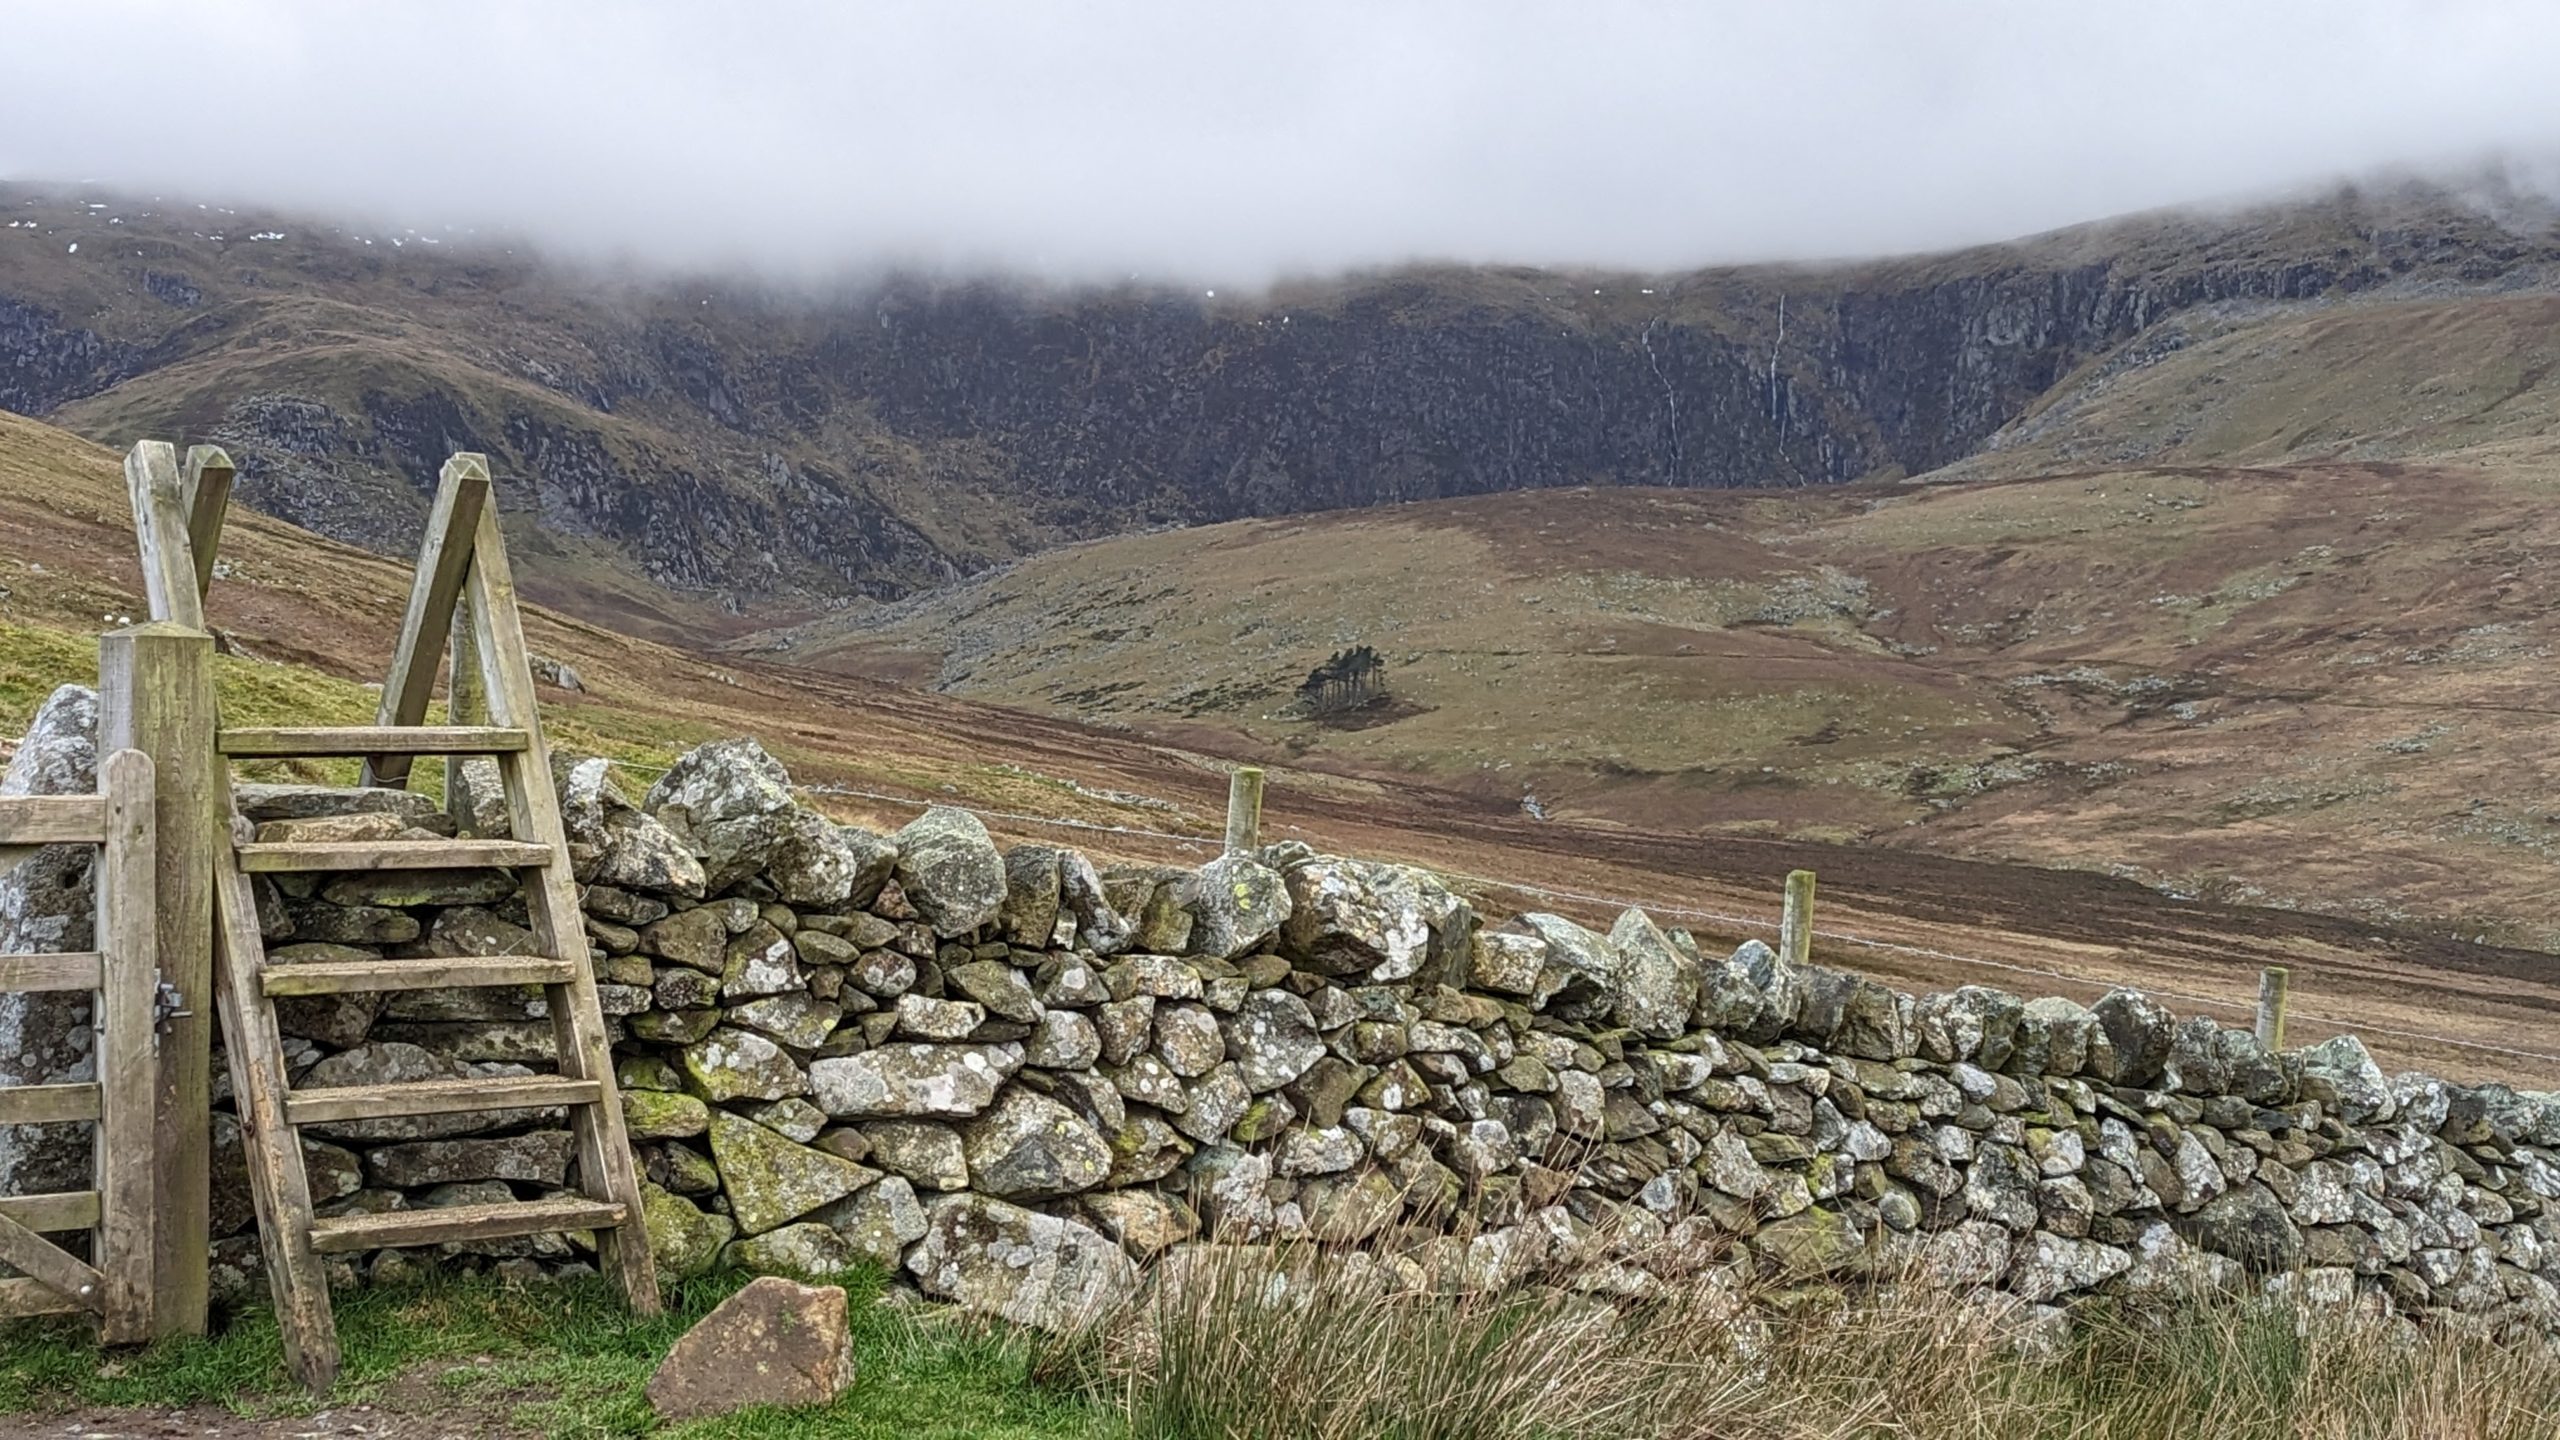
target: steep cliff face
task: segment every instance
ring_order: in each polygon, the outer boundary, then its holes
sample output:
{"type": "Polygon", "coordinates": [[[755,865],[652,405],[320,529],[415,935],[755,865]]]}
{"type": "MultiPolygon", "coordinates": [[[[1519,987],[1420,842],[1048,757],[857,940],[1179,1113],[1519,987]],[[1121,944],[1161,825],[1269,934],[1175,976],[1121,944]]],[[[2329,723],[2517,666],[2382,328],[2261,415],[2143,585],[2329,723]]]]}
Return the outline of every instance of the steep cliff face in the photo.
{"type": "Polygon", "coordinates": [[[2238,299],[2347,298],[2406,286],[2533,285],[2560,248],[2552,229],[2493,220],[2425,192],[2355,195],[2224,219],[2151,219],[1937,257],[1854,266],[1737,269],[1658,278],[1498,269],[1424,269],[1281,289],[1245,303],[1143,289],[1064,293],[1000,284],[901,280],[821,297],[670,279],[604,282],[485,248],[376,245],[347,230],[239,216],[211,235],[197,214],[14,189],[0,194],[23,227],[0,233],[0,406],[47,415],[113,445],[145,433],[212,434],[233,446],[250,502],[375,549],[405,549],[436,465],[456,447],[492,452],[529,552],[580,556],[624,577],[737,608],[903,594],[1056,540],[1156,526],[1573,484],[1798,487],[1936,467],[1971,453],[2076,369],[2181,310],[2238,299]]]}

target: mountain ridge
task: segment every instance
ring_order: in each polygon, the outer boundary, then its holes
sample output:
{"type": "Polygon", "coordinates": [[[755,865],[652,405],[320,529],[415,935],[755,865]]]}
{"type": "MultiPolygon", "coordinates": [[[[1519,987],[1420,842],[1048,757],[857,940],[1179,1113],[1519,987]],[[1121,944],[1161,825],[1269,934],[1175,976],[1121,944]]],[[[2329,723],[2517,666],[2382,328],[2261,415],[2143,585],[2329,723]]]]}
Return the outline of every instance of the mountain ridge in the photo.
{"type": "Polygon", "coordinates": [[[519,477],[509,520],[539,599],[663,635],[716,635],[933,587],[1055,543],[1157,527],[1587,483],[1709,488],[1821,485],[1921,473],[1969,458],[2076,374],[2164,319],[2209,306],[2377,295],[2393,288],[2540,290],[2560,244],[2546,217],[2494,217],[2441,189],[2341,190],[2312,202],[2222,216],[2145,216],[1955,253],[1843,265],[1735,267],[1656,277],[1444,265],[1280,285],[1249,301],[1135,288],[1037,292],[1009,282],[895,278],[821,299],[672,278],[598,278],[503,248],[0,186],[0,306],[0,405],[45,416],[112,447],[143,434],[209,436],[234,447],[245,502],[377,551],[399,553],[425,504],[419,481],[452,449],[482,449],[519,477]]]}

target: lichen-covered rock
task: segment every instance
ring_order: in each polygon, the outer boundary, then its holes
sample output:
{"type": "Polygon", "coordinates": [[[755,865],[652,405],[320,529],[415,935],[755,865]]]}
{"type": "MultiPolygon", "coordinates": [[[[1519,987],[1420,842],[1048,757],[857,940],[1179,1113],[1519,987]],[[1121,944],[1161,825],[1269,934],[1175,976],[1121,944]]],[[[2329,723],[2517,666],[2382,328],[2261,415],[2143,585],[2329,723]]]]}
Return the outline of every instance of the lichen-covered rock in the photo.
{"type": "Polygon", "coordinates": [[[632,1140],[687,1138],[706,1133],[710,1120],[709,1107],[703,1100],[692,1095],[630,1088],[626,1086],[619,1091],[627,1133],[632,1140]]]}
{"type": "Polygon", "coordinates": [[[565,1184],[573,1146],[569,1131],[546,1130],[506,1136],[409,1142],[372,1148],[364,1157],[365,1174],[373,1184],[405,1189],[466,1181],[501,1180],[556,1188],[565,1184]]]}
{"type": "Polygon", "coordinates": [[[1551,1012],[1572,1021],[1608,1022],[1618,1007],[1622,961],[1608,939],[1564,917],[1545,913],[1530,913],[1519,916],[1517,922],[1547,943],[1549,960],[1563,973],[1563,982],[1546,1006],[1551,1012]]]}
{"type": "Polygon", "coordinates": [[[893,1174],[817,1212],[819,1218],[836,1230],[858,1258],[894,1272],[898,1267],[906,1247],[923,1236],[927,1225],[925,1212],[907,1178],[893,1174]]]}
{"type": "Polygon", "coordinates": [[[986,1012],[1006,1020],[1027,1024],[1037,1022],[1045,1011],[1027,979],[1013,966],[1001,960],[981,960],[950,967],[944,971],[946,984],[961,995],[983,1006],[986,1012]]]}
{"type": "Polygon", "coordinates": [[[838,1118],[880,1117],[968,1117],[977,1115],[995,1100],[997,1088],[1023,1065],[1024,1052],[1018,1043],[964,1045],[900,1044],[879,1047],[856,1055],[815,1060],[807,1072],[817,1105],[838,1118]]]}
{"type": "Polygon", "coordinates": [[[795,808],[767,846],[764,872],[786,904],[825,907],[844,905],[860,894],[866,902],[877,895],[892,873],[897,860],[896,847],[862,831],[839,826],[813,811],[795,808]]]}
{"type": "MultiPolygon", "coordinates": [[[[94,846],[44,846],[0,870],[0,954],[82,951],[94,949],[94,846]]],[[[0,991],[0,1085],[69,1083],[95,1079],[91,996],[86,992],[38,992],[0,991]]],[[[0,780],[0,796],[92,794],[96,792],[98,697],[88,686],[63,685],[39,706],[0,780]]],[[[62,1192],[88,1188],[94,1129],[88,1123],[0,1126],[0,1193],[62,1192]]]]}
{"type": "Polygon", "coordinates": [[[582,880],[630,890],[669,893],[698,898],[706,892],[707,876],[688,844],[664,824],[629,803],[614,780],[611,761],[599,758],[575,762],[560,778],[559,797],[565,834],[571,845],[588,856],[579,874],[582,880]]]}
{"type": "Polygon", "coordinates": [[[680,822],[692,828],[745,817],[783,813],[794,807],[788,772],[753,739],[739,738],[709,742],[679,757],[652,786],[643,805],[652,815],[674,810],[680,822]]]}
{"type": "Polygon", "coordinates": [[[709,1273],[719,1262],[723,1250],[736,1231],[735,1223],[726,1215],[706,1213],[697,1206],[659,1186],[643,1181],[640,1185],[644,1222],[660,1279],[672,1281],[709,1273]]]}
{"type": "Polygon", "coordinates": [[[1006,896],[995,921],[999,935],[1013,944],[1035,949],[1047,949],[1055,934],[1060,913],[1061,885],[1061,853],[1057,848],[1043,845],[1021,845],[1005,852],[1006,896]]]}
{"type": "Polygon", "coordinates": [[[733,1216],[741,1233],[752,1236],[785,1224],[878,1179],[881,1173],[833,1154],[796,1143],[760,1124],[722,1111],[714,1111],[709,1133],[714,1160],[733,1216]]]}
{"type": "Polygon", "coordinates": [[[2391,1120],[2394,1108],[2392,1085],[2360,1041],[2353,1034],[2341,1034],[2299,1052],[2304,1086],[2312,1098],[2334,1106],[2341,1119],[2351,1124],[2381,1123],[2391,1120]]]}
{"type": "Polygon", "coordinates": [[[1306,1001],[1290,991],[1276,988],[1251,992],[1234,1013],[1218,1018],[1227,1056],[1235,1062],[1240,1077],[1249,1090],[1257,1094],[1279,1089],[1298,1080],[1327,1052],[1306,1001]]]}
{"type": "Polygon", "coordinates": [[[716,1104],[740,1100],[773,1100],[810,1093],[811,1079],[783,1048],[765,1035],[743,1029],[721,1028],[684,1050],[683,1065],[691,1084],[703,1098],[716,1104]]]}
{"type": "Polygon", "coordinates": [[[796,947],[770,924],[759,919],[729,940],[725,949],[721,975],[720,998],[727,1003],[806,990],[806,977],[798,962],[796,947]]]}
{"type": "Polygon", "coordinates": [[[947,1124],[922,1120],[882,1120],[869,1122],[863,1131],[871,1146],[870,1162],[931,1192],[966,1189],[969,1179],[965,1145],[958,1130],[947,1124]]]}
{"type": "Polygon", "coordinates": [[[738,1026],[758,1031],[792,1049],[809,1050],[820,1046],[835,1029],[842,1015],[840,1006],[818,1000],[805,992],[781,994],[732,1006],[726,1013],[726,1019],[738,1026]]]}
{"type": "Polygon", "coordinates": [[[995,919],[1009,893],[1004,861],[976,816],[950,807],[934,806],[892,836],[897,852],[894,877],[908,900],[940,936],[968,935],[995,919]]]}
{"type": "Polygon", "coordinates": [[[1419,971],[1427,955],[1430,937],[1422,896],[1411,875],[1400,867],[1324,856],[1290,867],[1285,876],[1290,913],[1280,929],[1284,953],[1301,966],[1327,976],[1362,975],[1373,983],[1408,978],[1419,971]]]}
{"type": "Polygon", "coordinates": [[[839,1277],[857,1269],[865,1259],[851,1242],[830,1225],[814,1219],[785,1225],[763,1233],[747,1236],[732,1243],[723,1257],[727,1264],[754,1274],[787,1276],[821,1280],[839,1277]]]}
{"type": "Polygon", "coordinates": [[[2303,1236],[2283,1205],[2263,1184],[2252,1181],[2214,1199],[2193,1214],[2173,1222],[2180,1234],[2202,1249],[2237,1262],[2249,1273],[2259,1275],[2289,1271],[2302,1261],[2303,1236]]]}
{"type": "Polygon", "coordinates": [[[1025,1042],[1027,1063],[1036,1067],[1064,1070],[1088,1070],[1103,1057],[1102,1041],[1093,1021],[1077,1010],[1049,1010],[1041,1016],[1033,1033],[1025,1042]]]}
{"type": "Polygon", "coordinates": [[[2089,1290],[2132,1267],[2132,1257],[2114,1246],[2037,1231],[2020,1242],[2009,1266],[2007,1287],[2011,1293],[2031,1303],[2048,1303],[2071,1293],[2089,1290]]]}
{"type": "Polygon", "coordinates": [[[1113,906],[1102,878],[1087,858],[1074,850],[1060,853],[1060,894],[1062,907],[1075,921],[1075,944],[1099,956],[1115,956],[1129,947],[1137,927],[1134,920],[1124,916],[1113,906]]]}
{"type": "Polygon", "coordinates": [[[1006,1091],[988,1111],[963,1127],[969,1185],[978,1192],[1015,1201],[1050,1199],[1091,1189],[1104,1181],[1111,1168],[1112,1152],[1101,1133],[1063,1104],[1017,1086],[1006,1091]]]}
{"type": "Polygon", "coordinates": [[[1277,872],[1245,854],[1231,852],[1209,862],[1199,870],[1192,904],[1195,921],[1189,936],[1190,952],[1228,960],[1253,950],[1279,931],[1293,911],[1288,882],[1277,872]]]}
{"type": "Polygon", "coordinates": [[[2111,990],[2092,1007],[2100,1030],[2105,1035],[2113,1065],[2098,1078],[2123,1086],[2142,1087],[2157,1083],[2165,1071],[2175,1027],[2174,1017],[2164,1006],[2137,991],[2121,988],[2111,990]]]}
{"type": "Polygon", "coordinates": [[[1129,1298],[1139,1285],[1136,1266],[1113,1240],[1084,1225],[983,1196],[957,1195],[939,1200],[929,1208],[926,1234],[906,1254],[906,1266],[926,1293],[1015,1324],[1057,1331],[1068,1330],[1129,1298]]]}
{"type": "Polygon", "coordinates": [[[1611,987],[1611,1019],[1615,1023],[1655,1039],[1675,1039],[1687,1030],[1701,982],[1700,968],[1676,949],[1665,934],[1639,909],[1630,909],[1620,914],[1608,937],[1618,964],[1611,987]]]}

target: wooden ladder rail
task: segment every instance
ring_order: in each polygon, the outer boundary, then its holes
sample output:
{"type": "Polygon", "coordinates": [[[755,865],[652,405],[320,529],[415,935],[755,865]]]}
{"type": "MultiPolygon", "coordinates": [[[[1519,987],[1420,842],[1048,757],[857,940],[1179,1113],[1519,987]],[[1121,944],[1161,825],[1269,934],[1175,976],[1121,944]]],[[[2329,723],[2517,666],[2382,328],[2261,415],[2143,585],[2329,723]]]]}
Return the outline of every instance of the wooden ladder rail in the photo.
{"type": "Polygon", "coordinates": [[[320,1253],[578,1228],[592,1231],[601,1268],[636,1313],[657,1313],[660,1303],[638,1188],[540,719],[516,593],[484,457],[461,453],[444,465],[376,726],[231,729],[220,733],[226,801],[229,756],[361,755],[366,785],[404,785],[415,755],[486,755],[497,763],[510,817],[510,840],[260,845],[234,817],[235,843],[218,879],[217,965],[228,1054],[250,1159],[250,1185],[290,1368],[315,1392],[333,1383],[340,1360],[320,1253]],[[425,1082],[344,1092],[290,1090],[271,1002],[280,994],[541,982],[553,1023],[558,1075],[517,1082],[425,1082]],[[313,1215],[296,1127],[333,1118],[553,1106],[568,1107],[582,1196],[430,1212],[322,1219],[313,1215]],[[522,874],[535,956],[267,968],[251,876],[256,870],[372,868],[501,865],[522,874]],[[484,695],[489,724],[424,726],[437,663],[451,632],[455,696],[484,695]]]}
{"type": "Polygon", "coordinates": [[[92,991],[95,1081],[0,1088],[0,1123],[95,1122],[93,1189],[0,1198],[0,1258],[23,1278],[0,1279],[0,1319],[47,1314],[94,1315],[103,1344],[140,1343],[154,1331],[156,1049],[155,1006],[158,984],[154,922],[154,774],[150,756],[130,749],[115,751],[101,764],[96,795],[0,798],[0,845],[97,844],[95,952],[0,957],[0,991],[92,991]],[[43,1238],[45,1232],[90,1230],[93,1250],[85,1261],[43,1238]]]}

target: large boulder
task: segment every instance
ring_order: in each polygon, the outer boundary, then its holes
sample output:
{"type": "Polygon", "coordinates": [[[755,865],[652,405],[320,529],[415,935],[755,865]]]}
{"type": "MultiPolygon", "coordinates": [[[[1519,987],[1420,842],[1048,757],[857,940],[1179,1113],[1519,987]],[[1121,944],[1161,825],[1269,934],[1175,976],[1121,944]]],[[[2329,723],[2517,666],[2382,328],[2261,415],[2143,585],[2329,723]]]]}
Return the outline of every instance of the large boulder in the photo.
{"type": "Polygon", "coordinates": [[[969,1311],[1051,1331],[1072,1329],[1129,1298],[1139,1285],[1139,1271],[1116,1242],[1087,1226],[985,1196],[962,1194],[946,1197],[930,1207],[926,1233],[906,1254],[906,1265],[926,1294],[953,1301],[969,1311]]]}
{"type": "Polygon", "coordinates": [[[949,807],[934,806],[891,837],[897,851],[894,876],[909,901],[938,935],[949,937],[970,934],[996,918],[1009,895],[1005,862],[982,824],[973,814],[949,807]]]}
{"type": "Polygon", "coordinates": [[[1015,1086],[963,1130],[969,1185],[979,1193],[1020,1201],[1051,1199],[1088,1190],[1102,1183],[1110,1172],[1113,1152],[1101,1133],[1063,1104],[1025,1088],[1015,1086]]]}
{"type": "Polygon", "coordinates": [[[1409,978],[1418,973],[1427,957],[1431,938],[1422,892],[1410,873],[1400,867],[1333,857],[1316,857],[1291,866],[1285,878],[1290,913],[1280,928],[1284,954],[1302,967],[1329,976],[1364,976],[1373,983],[1409,978]]]}
{"type": "Polygon", "coordinates": [[[1277,932],[1293,913],[1288,884],[1278,872],[1241,853],[1223,855],[1199,869],[1194,894],[1194,921],[1188,947],[1191,953],[1229,959],[1248,953],[1277,932]]]}
{"type": "Polygon", "coordinates": [[[676,1342],[644,1391],[653,1409],[662,1420],[679,1423],[761,1406],[787,1408],[822,1405],[837,1399],[853,1385],[856,1369],[849,1332],[846,1292],[838,1286],[807,1286],[774,1276],[753,1281],[722,1303],[676,1342]]]}
{"type": "Polygon", "coordinates": [[[866,831],[840,826],[811,810],[797,808],[787,816],[767,848],[764,872],[785,904],[826,909],[875,899],[893,871],[899,855],[895,845],[866,831]]]}
{"type": "MultiPolygon", "coordinates": [[[[0,954],[84,951],[94,948],[94,847],[82,845],[0,850],[0,865],[16,862],[0,874],[0,954]]],[[[86,992],[0,993],[0,1085],[58,1083],[94,1079],[90,996],[86,992]]],[[[40,705],[0,781],[0,796],[88,794],[96,790],[98,697],[89,687],[66,684],[40,705]]],[[[0,1193],[38,1193],[83,1189],[88,1183],[93,1128],[85,1124],[0,1126],[0,1193]]]]}

